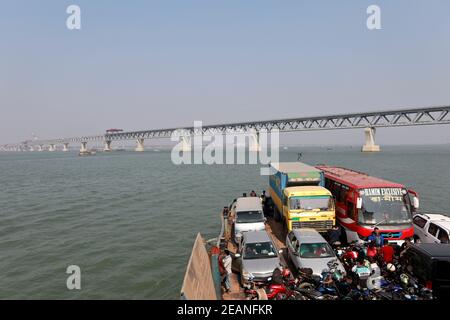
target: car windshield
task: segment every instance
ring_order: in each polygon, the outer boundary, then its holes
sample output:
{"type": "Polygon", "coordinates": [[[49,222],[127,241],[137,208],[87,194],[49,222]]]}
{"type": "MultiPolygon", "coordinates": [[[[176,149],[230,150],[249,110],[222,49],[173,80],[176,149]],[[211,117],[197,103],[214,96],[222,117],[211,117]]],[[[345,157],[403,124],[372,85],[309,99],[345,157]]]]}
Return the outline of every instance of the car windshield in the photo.
{"type": "Polygon", "coordinates": [[[260,242],[256,243],[246,243],[243,252],[243,258],[246,259],[254,259],[273,258],[277,257],[277,253],[275,248],[271,242],[260,242]]]}
{"type": "Polygon", "coordinates": [[[264,217],[262,212],[260,211],[241,211],[236,213],[236,222],[239,223],[251,223],[262,222],[264,221],[264,217]]]}
{"type": "Polygon", "coordinates": [[[370,189],[364,189],[360,191],[362,199],[362,207],[359,211],[359,222],[363,224],[394,224],[411,223],[411,212],[409,200],[406,190],[399,188],[372,188],[370,189]]]}
{"type": "Polygon", "coordinates": [[[310,196],[302,197],[298,196],[289,198],[289,206],[291,210],[328,210],[332,209],[333,204],[332,200],[330,196],[310,196]]]}
{"type": "Polygon", "coordinates": [[[335,256],[332,249],[329,245],[328,243],[304,243],[306,244],[301,244],[299,250],[300,257],[305,258],[326,258],[333,257],[335,256]]]}

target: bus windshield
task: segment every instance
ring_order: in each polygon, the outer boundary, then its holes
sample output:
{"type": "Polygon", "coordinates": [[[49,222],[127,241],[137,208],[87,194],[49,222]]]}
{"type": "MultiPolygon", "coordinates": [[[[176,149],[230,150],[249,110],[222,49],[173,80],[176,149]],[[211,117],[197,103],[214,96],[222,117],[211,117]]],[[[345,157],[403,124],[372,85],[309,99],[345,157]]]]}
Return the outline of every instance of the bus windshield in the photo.
{"type": "Polygon", "coordinates": [[[333,210],[333,202],[331,196],[305,196],[303,197],[299,196],[289,198],[289,206],[290,210],[315,210],[319,209],[323,211],[329,210],[333,210]]]}
{"type": "Polygon", "coordinates": [[[359,213],[359,222],[365,224],[394,224],[411,223],[411,210],[408,195],[405,189],[397,188],[371,188],[361,190],[360,192],[362,199],[362,207],[359,213]]]}

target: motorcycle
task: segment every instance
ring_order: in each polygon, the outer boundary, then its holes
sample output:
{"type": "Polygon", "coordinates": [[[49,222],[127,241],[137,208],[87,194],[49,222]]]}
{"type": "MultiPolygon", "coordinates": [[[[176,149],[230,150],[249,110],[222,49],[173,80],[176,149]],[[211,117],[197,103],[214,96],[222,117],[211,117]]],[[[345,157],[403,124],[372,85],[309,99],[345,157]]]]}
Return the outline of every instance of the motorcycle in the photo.
{"type": "Polygon", "coordinates": [[[328,262],[328,271],[326,268],[320,276],[314,276],[311,269],[306,269],[300,270],[299,278],[297,279],[297,290],[309,298],[315,300],[334,300],[341,296],[340,290],[337,284],[341,282],[343,278],[341,271],[337,269],[338,264],[335,260],[328,262]]]}
{"type": "Polygon", "coordinates": [[[356,283],[358,284],[359,288],[366,288],[367,286],[367,280],[371,274],[371,272],[367,261],[365,260],[366,261],[361,261],[354,265],[351,270],[351,274],[353,275],[355,282],[356,283]]]}
{"type": "Polygon", "coordinates": [[[291,280],[289,270],[283,272],[282,279],[281,283],[274,283],[272,278],[268,278],[267,283],[260,282],[256,282],[251,279],[249,281],[249,285],[244,291],[247,296],[252,300],[258,299],[260,295],[257,290],[264,289],[266,295],[268,300],[305,300],[304,296],[299,292],[295,290],[295,284],[294,280],[291,280]]]}
{"type": "Polygon", "coordinates": [[[344,266],[347,271],[350,271],[359,259],[361,259],[365,258],[365,252],[363,246],[363,244],[357,242],[353,242],[345,249],[340,249],[344,251],[338,256],[339,256],[344,266]]]}

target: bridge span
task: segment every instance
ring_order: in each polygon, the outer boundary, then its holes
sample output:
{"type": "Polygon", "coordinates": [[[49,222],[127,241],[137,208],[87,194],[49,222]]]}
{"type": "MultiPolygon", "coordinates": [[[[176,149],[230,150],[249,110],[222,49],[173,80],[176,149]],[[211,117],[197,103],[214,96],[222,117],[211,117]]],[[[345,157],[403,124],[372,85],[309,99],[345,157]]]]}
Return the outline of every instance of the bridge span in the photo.
{"type": "Polygon", "coordinates": [[[435,107],[409,108],[370,112],[338,114],[321,116],[242,122],[201,126],[146,130],[108,133],[96,135],[40,140],[30,140],[19,143],[0,146],[0,151],[31,151],[42,150],[55,151],[57,145],[62,145],[63,152],[69,150],[69,145],[76,143],[80,145],[80,151],[87,151],[88,142],[104,142],[104,151],[110,151],[112,141],[136,140],[137,146],[135,151],[144,151],[144,139],[161,138],[169,138],[175,134],[181,135],[185,152],[190,150],[191,137],[197,135],[237,134],[242,133],[253,134],[257,145],[258,143],[258,133],[264,130],[268,132],[275,130],[281,132],[350,129],[363,128],[365,133],[365,143],[362,148],[362,152],[375,152],[380,150],[379,146],[375,144],[375,128],[391,127],[434,125],[450,124],[450,106],[433,106],[435,107]]]}

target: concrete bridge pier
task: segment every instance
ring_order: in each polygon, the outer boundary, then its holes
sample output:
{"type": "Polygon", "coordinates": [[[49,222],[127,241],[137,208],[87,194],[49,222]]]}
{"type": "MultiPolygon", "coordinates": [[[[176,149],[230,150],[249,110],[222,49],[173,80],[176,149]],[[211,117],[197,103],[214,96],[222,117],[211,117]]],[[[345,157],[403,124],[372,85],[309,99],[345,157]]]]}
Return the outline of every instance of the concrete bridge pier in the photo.
{"type": "Polygon", "coordinates": [[[69,144],[70,143],[65,143],[64,142],[62,151],[66,152],[70,150],[68,148],[69,144]]]}
{"type": "Polygon", "coordinates": [[[136,152],[141,152],[145,151],[144,143],[144,139],[142,138],[140,138],[136,140],[137,144],[136,148],[135,149],[136,152]]]}
{"type": "Polygon", "coordinates": [[[56,150],[55,145],[56,144],[50,144],[49,147],[49,151],[52,152],[56,150]]]}
{"type": "Polygon", "coordinates": [[[33,146],[29,146],[29,151],[34,151],[34,147],[33,146]]]}
{"type": "Polygon", "coordinates": [[[259,132],[255,132],[257,133],[252,133],[249,137],[249,151],[252,152],[259,152],[261,151],[261,147],[259,143],[259,132]]]}
{"type": "Polygon", "coordinates": [[[87,149],[87,142],[85,141],[83,142],[81,142],[80,152],[85,152],[89,151],[87,149]]]}
{"type": "Polygon", "coordinates": [[[38,145],[38,151],[43,151],[43,145],[41,144],[42,145],[38,145]]]}
{"type": "Polygon", "coordinates": [[[111,141],[109,140],[105,140],[105,143],[103,151],[106,152],[110,152],[111,150],[111,141]]]}
{"type": "Polygon", "coordinates": [[[376,132],[375,128],[371,127],[367,127],[364,131],[365,131],[365,143],[362,148],[362,152],[379,152],[380,150],[380,146],[375,144],[375,132],[376,132]]]}
{"type": "Polygon", "coordinates": [[[184,152],[191,152],[192,148],[191,140],[191,136],[183,136],[181,137],[182,145],[181,151],[184,152]]]}

